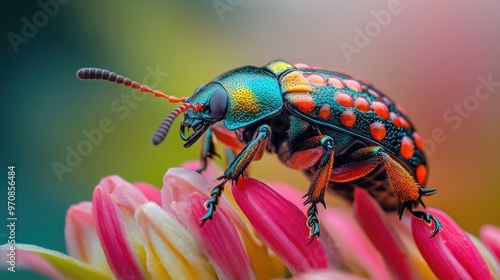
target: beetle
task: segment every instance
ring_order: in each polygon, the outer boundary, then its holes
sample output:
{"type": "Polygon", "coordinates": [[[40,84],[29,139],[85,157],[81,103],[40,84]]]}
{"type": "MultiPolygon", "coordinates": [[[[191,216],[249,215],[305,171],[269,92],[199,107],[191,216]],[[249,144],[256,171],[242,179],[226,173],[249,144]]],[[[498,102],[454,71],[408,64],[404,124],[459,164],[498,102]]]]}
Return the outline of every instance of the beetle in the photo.
{"type": "Polygon", "coordinates": [[[311,241],[320,234],[317,204],[321,203],[325,208],[324,195],[328,188],[352,202],[354,187],[365,188],[386,211],[397,211],[400,220],[405,210],[429,224],[435,223],[430,237],[435,236],[442,227],[441,223],[429,213],[413,209],[420,204],[425,208],[422,197],[434,194],[436,189],[425,187],[427,178],[427,164],[421,137],[402,109],[372,84],[352,77],[344,73],[300,64],[293,65],[281,60],[275,60],[262,67],[246,66],[226,72],[196,90],[192,96],[180,98],[168,95],[109,71],[95,68],[82,68],[76,74],[81,79],[100,79],[118,83],[182,104],[168,115],[153,136],[153,142],[156,146],[165,139],[174,121],[180,114],[184,114],[180,129],[180,136],[185,142],[183,147],[188,148],[203,136],[200,173],[207,165],[207,161],[216,155],[213,137],[234,150],[239,152],[230,163],[210,194],[210,198],[205,204],[208,213],[201,218],[202,224],[213,217],[226,181],[237,181],[251,162],[260,159],[266,150],[277,155],[287,167],[304,171],[312,180],[303,205],[310,204],[307,212],[311,241]],[[190,135],[185,130],[194,130],[190,135]]]}

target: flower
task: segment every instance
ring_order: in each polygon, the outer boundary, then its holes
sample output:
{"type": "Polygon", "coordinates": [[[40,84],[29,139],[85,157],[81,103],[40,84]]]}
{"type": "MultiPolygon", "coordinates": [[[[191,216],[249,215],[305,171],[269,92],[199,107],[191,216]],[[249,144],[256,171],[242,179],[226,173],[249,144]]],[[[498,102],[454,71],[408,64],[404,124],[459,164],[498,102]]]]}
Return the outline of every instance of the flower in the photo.
{"type": "MultiPolygon", "coordinates": [[[[278,279],[289,277],[300,279],[431,279],[441,278],[484,279],[498,278],[500,274],[500,230],[492,225],[483,226],[479,239],[464,232],[451,218],[441,211],[429,208],[429,212],[441,221],[443,228],[434,238],[429,238],[432,226],[409,215],[399,221],[394,213],[385,213],[374,199],[363,189],[357,188],[354,194],[353,212],[329,206],[318,211],[323,235],[309,244],[309,239],[302,193],[296,189],[280,183],[264,183],[252,178],[241,178],[237,184],[225,190],[213,219],[200,227],[200,218],[207,212],[203,206],[221,170],[212,165],[201,175],[193,171],[200,165],[188,162],[183,168],[172,168],[165,174],[162,190],[146,183],[130,183],[118,176],[110,176],[102,179],[94,190],[92,201],[73,205],[67,210],[65,232],[68,255],[33,245],[16,244],[19,266],[27,267],[55,279],[278,279]]],[[[10,245],[0,245],[3,257],[10,245]]]]}
{"type": "MultiPolygon", "coordinates": [[[[228,200],[222,197],[215,218],[200,228],[200,219],[206,211],[203,205],[216,182],[213,178],[213,168],[204,173],[205,177],[185,168],[172,168],[166,173],[162,190],[145,183],[130,183],[118,176],[110,176],[102,179],[94,190],[92,202],[82,202],[69,208],[66,218],[65,236],[69,255],[27,244],[16,244],[16,250],[28,260],[24,265],[55,279],[157,279],[267,279],[285,276],[287,272],[300,273],[327,267],[326,256],[319,241],[314,242],[309,246],[305,246],[309,240],[306,228],[301,236],[282,230],[285,225],[298,229],[304,226],[306,217],[296,206],[285,200],[266,185],[253,179],[240,180],[238,188],[245,189],[245,196],[265,195],[269,204],[263,204],[257,207],[260,215],[267,218],[275,209],[274,205],[281,205],[285,212],[295,214],[286,222],[269,220],[269,228],[261,227],[255,229],[249,225],[228,200]],[[290,240],[287,244],[296,249],[290,252],[279,243],[285,239],[290,240]],[[275,233],[280,227],[282,232],[275,233]]],[[[3,252],[9,250],[6,243],[0,247],[3,252]]]]}

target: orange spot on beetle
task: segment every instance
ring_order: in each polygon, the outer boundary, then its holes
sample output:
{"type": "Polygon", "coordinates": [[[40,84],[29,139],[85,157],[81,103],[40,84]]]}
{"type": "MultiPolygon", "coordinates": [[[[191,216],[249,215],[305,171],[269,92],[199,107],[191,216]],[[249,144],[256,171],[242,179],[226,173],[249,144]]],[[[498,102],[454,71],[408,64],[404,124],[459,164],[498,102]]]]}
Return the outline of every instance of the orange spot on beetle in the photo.
{"type": "Polygon", "coordinates": [[[384,103],[378,101],[374,101],[372,104],[374,112],[379,116],[385,119],[388,119],[389,117],[389,111],[387,107],[384,103]]]}
{"type": "Polygon", "coordinates": [[[355,125],[356,121],[356,116],[352,110],[345,110],[341,115],[341,123],[347,127],[352,127],[355,125]]]}
{"type": "Polygon", "coordinates": [[[307,77],[310,82],[314,85],[318,86],[322,86],[326,85],[326,83],[325,79],[321,76],[317,74],[312,74],[307,77]]]}
{"type": "Polygon", "coordinates": [[[319,111],[318,116],[323,119],[328,119],[330,117],[331,113],[331,108],[329,104],[324,104],[320,107],[319,111]]]}
{"type": "Polygon", "coordinates": [[[425,165],[421,164],[416,169],[416,175],[417,183],[421,185],[425,184],[426,179],[427,175],[427,169],[425,165]]]}
{"type": "Polygon", "coordinates": [[[361,86],[358,81],[352,80],[345,80],[343,81],[346,86],[355,91],[360,92],[361,90],[361,86]]]}
{"type": "Polygon", "coordinates": [[[307,95],[304,95],[292,101],[297,107],[301,112],[305,113],[309,113],[313,111],[315,106],[314,103],[314,101],[312,97],[307,95]]]}
{"type": "Polygon", "coordinates": [[[333,77],[329,77],[328,80],[328,84],[329,84],[335,87],[340,88],[344,88],[344,84],[338,79],[333,77]]]}
{"type": "Polygon", "coordinates": [[[415,145],[419,150],[423,150],[423,142],[422,138],[419,133],[415,132],[414,131],[413,136],[415,144],[415,145]]]}
{"type": "Polygon", "coordinates": [[[391,120],[393,124],[397,127],[400,127],[401,126],[401,122],[399,116],[396,114],[392,112],[391,111],[390,116],[391,120]]]}
{"type": "Polygon", "coordinates": [[[375,122],[369,125],[369,132],[372,138],[378,141],[380,141],[384,139],[386,135],[386,129],[384,125],[380,122],[375,122]]]}
{"type": "Polygon", "coordinates": [[[398,117],[400,118],[401,126],[407,129],[410,129],[411,127],[407,120],[403,117],[398,117]]]}
{"type": "Polygon", "coordinates": [[[351,96],[345,92],[337,92],[335,96],[336,101],[341,105],[345,107],[352,107],[355,105],[351,96]]]}
{"type": "Polygon", "coordinates": [[[370,104],[368,100],[366,98],[362,97],[357,97],[355,100],[355,106],[358,110],[362,112],[366,112],[370,111],[370,104]]]}
{"type": "Polygon", "coordinates": [[[410,159],[413,156],[414,152],[414,146],[413,142],[411,138],[407,136],[406,136],[402,138],[400,152],[401,156],[406,159],[410,159]]]}

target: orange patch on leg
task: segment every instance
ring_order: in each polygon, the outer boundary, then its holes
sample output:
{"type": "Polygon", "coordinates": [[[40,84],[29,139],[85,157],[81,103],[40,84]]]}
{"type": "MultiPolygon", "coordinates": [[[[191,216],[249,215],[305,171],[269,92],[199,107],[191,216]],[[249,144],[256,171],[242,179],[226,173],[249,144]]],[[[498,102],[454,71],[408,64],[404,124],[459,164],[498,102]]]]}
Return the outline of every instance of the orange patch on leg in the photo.
{"type": "Polygon", "coordinates": [[[360,178],[364,176],[375,169],[375,167],[379,165],[377,163],[376,165],[372,165],[360,166],[359,168],[351,169],[347,169],[337,168],[332,170],[330,179],[331,181],[340,183],[349,182],[360,178]]]}
{"type": "Polygon", "coordinates": [[[325,150],[320,146],[319,147],[300,151],[293,152],[289,157],[286,163],[287,166],[292,168],[301,170],[309,168],[318,162],[325,150]]]}
{"type": "Polygon", "coordinates": [[[320,202],[324,203],[324,194],[329,182],[330,176],[334,161],[334,153],[332,150],[331,156],[328,160],[327,164],[319,169],[315,175],[311,185],[312,193],[310,190],[310,199],[314,202],[320,202]]]}
{"type": "Polygon", "coordinates": [[[411,201],[415,201],[420,198],[420,194],[419,187],[412,176],[408,172],[405,168],[404,168],[397,162],[389,156],[386,157],[385,167],[390,184],[395,195],[400,203],[411,201]]]}

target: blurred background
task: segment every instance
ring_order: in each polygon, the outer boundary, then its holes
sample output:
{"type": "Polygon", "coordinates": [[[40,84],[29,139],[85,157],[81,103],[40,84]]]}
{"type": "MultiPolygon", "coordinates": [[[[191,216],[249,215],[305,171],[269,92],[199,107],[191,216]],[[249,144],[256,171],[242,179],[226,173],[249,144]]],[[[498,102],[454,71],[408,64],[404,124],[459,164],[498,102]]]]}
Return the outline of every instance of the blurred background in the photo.
{"type": "MultiPolygon", "coordinates": [[[[246,0],[180,1],[77,1],[65,0],[11,1],[1,3],[1,106],[0,201],[2,222],[7,220],[7,165],[16,165],[16,242],[33,244],[65,252],[64,229],[65,210],[72,204],[91,199],[93,189],[102,177],[116,173],[130,181],[144,181],[160,186],[165,171],[186,161],[199,158],[199,144],[184,150],[177,132],[178,122],[174,123],[174,131],[162,145],[154,147],[150,139],[157,126],[175,106],[149,95],[135,94],[128,88],[104,82],[85,82],[77,79],[75,73],[80,68],[89,66],[106,68],[176,96],[189,96],[198,86],[231,69],[249,64],[260,66],[276,58],[339,70],[370,80],[394,100],[403,105],[425,141],[430,169],[429,187],[438,188],[438,194],[425,199],[426,205],[446,210],[465,230],[477,235],[481,225],[488,223],[500,226],[500,180],[499,173],[500,144],[499,114],[500,100],[500,19],[497,14],[499,1],[455,1],[451,4],[432,1],[386,0],[351,3],[347,1],[250,1],[246,0]]],[[[283,168],[274,156],[266,155],[262,161],[252,166],[253,176],[263,180],[284,181],[304,189],[309,185],[300,172],[283,168]]],[[[30,272],[9,273],[2,270],[1,279],[24,279],[34,277],[30,272]]],[[[0,244],[7,241],[6,226],[0,226],[0,244]]]]}

